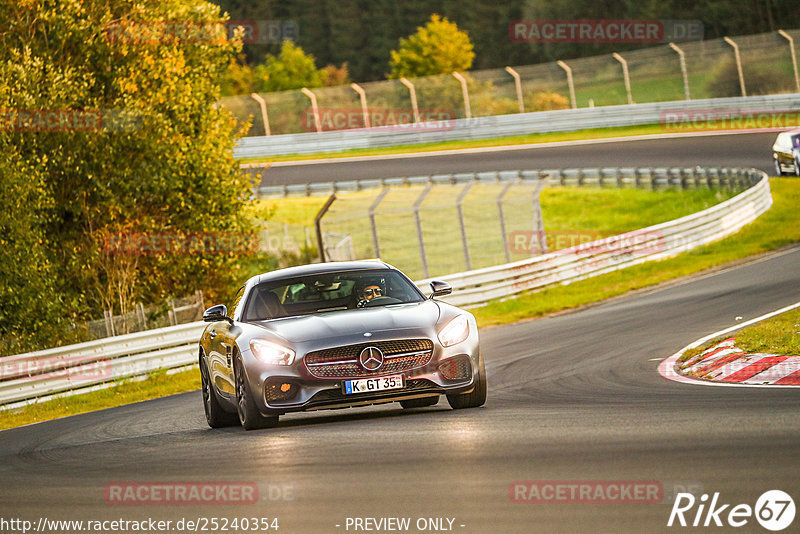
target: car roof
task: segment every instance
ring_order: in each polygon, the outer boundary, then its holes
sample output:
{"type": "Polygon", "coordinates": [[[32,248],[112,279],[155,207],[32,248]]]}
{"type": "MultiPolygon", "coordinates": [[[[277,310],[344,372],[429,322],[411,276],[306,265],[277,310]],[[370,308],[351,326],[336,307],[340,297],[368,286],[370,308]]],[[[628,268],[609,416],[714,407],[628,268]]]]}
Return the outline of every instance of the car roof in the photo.
{"type": "Polygon", "coordinates": [[[257,283],[309,275],[343,271],[369,270],[379,268],[397,270],[396,268],[380,260],[360,260],[356,261],[329,262],[304,265],[280,269],[266,273],[261,274],[251,278],[249,282],[257,283]]]}
{"type": "Polygon", "coordinates": [[[785,131],[780,133],[779,135],[795,135],[800,134],[800,128],[796,128],[794,129],[785,131]]]}

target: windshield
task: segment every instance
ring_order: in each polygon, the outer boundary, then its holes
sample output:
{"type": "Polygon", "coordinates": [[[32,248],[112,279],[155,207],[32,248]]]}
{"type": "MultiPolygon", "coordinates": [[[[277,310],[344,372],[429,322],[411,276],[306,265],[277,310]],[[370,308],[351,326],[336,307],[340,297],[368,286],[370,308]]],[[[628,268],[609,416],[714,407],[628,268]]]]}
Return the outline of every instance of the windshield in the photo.
{"type": "Polygon", "coordinates": [[[267,282],[255,286],[251,291],[247,301],[244,317],[244,321],[255,321],[352,309],[377,307],[398,304],[420,302],[425,299],[416,287],[397,271],[386,269],[374,269],[316,274],[267,282]]]}

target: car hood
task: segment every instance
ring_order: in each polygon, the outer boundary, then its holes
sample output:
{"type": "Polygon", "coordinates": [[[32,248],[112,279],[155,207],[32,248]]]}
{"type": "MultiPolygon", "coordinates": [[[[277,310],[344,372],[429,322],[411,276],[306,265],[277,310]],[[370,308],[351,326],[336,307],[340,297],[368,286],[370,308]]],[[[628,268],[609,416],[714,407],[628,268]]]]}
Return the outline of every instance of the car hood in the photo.
{"type": "Polygon", "coordinates": [[[351,335],[360,335],[367,332],[374,333],[391,330],[431,328],[439,319],[440,309],[436,302],[429,300],[423,302],[325,313],[266,321],[255,323],[263,328],[290,342],[297,343],[323,338],[345,337],[351,335]]]}

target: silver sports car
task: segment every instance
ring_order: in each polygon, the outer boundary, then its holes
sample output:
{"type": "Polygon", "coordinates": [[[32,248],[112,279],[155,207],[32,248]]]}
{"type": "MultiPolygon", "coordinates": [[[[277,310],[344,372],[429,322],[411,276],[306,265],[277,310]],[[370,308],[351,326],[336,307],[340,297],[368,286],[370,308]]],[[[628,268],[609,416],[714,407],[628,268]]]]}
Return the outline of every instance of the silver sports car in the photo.
{"type": "Polygon", "coordinates": [[[338,408],[394,402],[407,409],[434,405],[443,393],[452,408],[478,407],[485,403],[487,387],[483,360],[480,353],[477,326],[472,314],[435,299],[452,292],[448,283],[431,281],[431,295],[427,298],[402,272],[384,262],[374,261],[324,263],[278,270],[251,278],[237,293],[229,314],[226,305],[215,305],[203,313],[207,326],[201,338],[199,357],[205,414],[211,428],[241,423],[247,430],[275,425],[280,415],[288,412],[338,408]]]}

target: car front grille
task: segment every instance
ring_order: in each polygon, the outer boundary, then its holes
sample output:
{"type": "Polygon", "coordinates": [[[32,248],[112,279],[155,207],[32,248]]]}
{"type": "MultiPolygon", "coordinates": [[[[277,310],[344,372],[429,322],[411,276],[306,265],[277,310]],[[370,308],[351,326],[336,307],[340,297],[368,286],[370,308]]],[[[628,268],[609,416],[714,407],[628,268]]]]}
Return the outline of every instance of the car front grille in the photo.
{"type": "Polygon", "coordinates": [[[430,362],[433,352],[433,342],[428,339],[410,339],[404,340],[380,341],[350,345],[310,352],[305,357],[305,364],[311,374],[318,378],[349,378],[368,377],[402,372],[426,365],[430,362]],[[365,369],[359,362],[359,356],[366,347],[375,347],[381,350],[384,356],[384,362],[381,367],[373,371],[365,369]]]}

